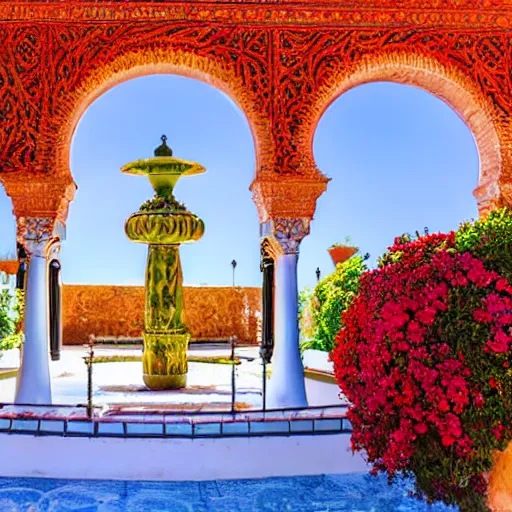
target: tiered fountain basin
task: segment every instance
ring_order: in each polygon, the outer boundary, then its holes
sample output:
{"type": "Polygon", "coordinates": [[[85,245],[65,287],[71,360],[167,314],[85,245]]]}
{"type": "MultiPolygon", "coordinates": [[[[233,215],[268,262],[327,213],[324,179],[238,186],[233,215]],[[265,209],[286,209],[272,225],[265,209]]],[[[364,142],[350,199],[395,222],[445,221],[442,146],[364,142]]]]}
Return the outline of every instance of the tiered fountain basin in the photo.
{"type": "MultiPolygon", "coordinates": [[[[167,156],[156,156],[152,158],[135,161],[122,167],[122,173],[147,176],[155,191],[155,198],[141,206],[140,210],[129,217],[125,225],[125,233],[131,241],[149,244],[146,272],[145,299],[143,373],[145,385],[152,389],[173,389],[185,387],[188,368],[186,356],[190,335],[183,321],[183,311],[182,272],[179,251],[179,244],[199,240],[204,234],[204,222],[177,202],[173,194],[173,188],[181,176],[199,174],[205,172],[205,168],[197,164],[167,156]]],[[[163,139],[165,148],[170,152],[163,139]]]]}
{"type": "Polygon", "coordinates": [[[127,221],[125,227],[125,231],[130,240],[155,245],[159,244],[164,245],[171,245],[184,243],[198,240],[204,235],[204,225],[203,221],[194,215],[188,212],[173,212],[157,211],[150,214],[146,213],[138,213],[131,216],[127,221]]]}

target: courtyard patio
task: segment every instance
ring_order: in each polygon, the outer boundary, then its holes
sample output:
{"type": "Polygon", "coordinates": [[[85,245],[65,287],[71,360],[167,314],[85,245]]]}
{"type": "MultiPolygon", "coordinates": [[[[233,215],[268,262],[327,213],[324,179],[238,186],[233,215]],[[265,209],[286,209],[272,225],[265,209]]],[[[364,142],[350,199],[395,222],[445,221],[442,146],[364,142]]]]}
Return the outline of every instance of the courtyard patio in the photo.
{"type": "MultiPolygon", "coordinates": [[[[155,391],[149,389],[143,384],[142,373],[142,362],[99,362],[93,364],[93,406],[117,408],[122,405],[143,408],[147,406],[163,409],[181,409],[189,412],[203,410],[207,407],[212,410],[222,409],[229,410],[231,406],[232,395],[231,386],[232,364],[189,362],[188,385],[184,389],[155,391]]],[[[90,351],[87,347],[77,346],[67,346],[62,350],[61,359],[50,365],[53,404],[87,404],[87,367],[84,361],[90,351]]],[[[237,348],[237,357],[242,358],[240,364],[235,365],[236,385],[236,403],[239,408],[261,408],[262,402],[261,384],[262,372],[257,347],[237,348]]],[[[97,358],[142,356],[142,348],[134,346],[96,346],[94,354],[97,358]]],[[[189,355],[197,357],[213,357],[220,356],[230,359],[230,349],[217,346],[208,347],[190,347],[189,355]]],[[[0,389],[0,403],[14,403],[16,378],[3,379],[0,389]]]]}
{"type": "MultiPolygon", "coordinates": [[[[234,396],[232,383],[233,365],[229,364],[231,349],[227,344],[191,345],[187,353],[190,358],[187,387],[175,390],[152,391],[144,385],[142,374],[142,363],[138,361],[121,362],[117,359],[142,358],[142,347],[131,345],[97,345],[94,349],[94,358],[101,361],[112,359],[117,362],[97,362],[93,363],[92,386],[92,402],[95,409],[106,414],[150,414],[154,412],[231,412],[233,397],[236,411],[261,410],[263,406],[262,378],[263,371],[258,347],[236,347],[234,374],[234,396]],[[210,361],[215,358],[223,358],[224,362],[196,362],[201,359],[210,361]]],[[[54,405],[86,405],[88,396],[88,377],[85,359],[89,354],[89,348],[84,346],[65,346],[61,352],[61,360],[50,363],[50,372],[52,384],[52,401],[54,405]]],[[[316,387],[322,386],[311,378],[306,378],[309,406],[327,406],[343,403],[336,399],[337,388],[335,384],[327,385],[330,392],[326,393],[316,387]]],[[[14,402],[16,383],[15,374],[9,373],[10,377],[4,378],[0,387],[0,403],[7,404],[14,402]]],[[[307,363],[311,366],[322,367],[322,362],[313,354],[308,354],[307,363]]],[[[11,370],[13,359],[0,361],[0,368],[11,370]]],[[[267,381],[271,371],[270,364],[267,371],[267,381]]]]}

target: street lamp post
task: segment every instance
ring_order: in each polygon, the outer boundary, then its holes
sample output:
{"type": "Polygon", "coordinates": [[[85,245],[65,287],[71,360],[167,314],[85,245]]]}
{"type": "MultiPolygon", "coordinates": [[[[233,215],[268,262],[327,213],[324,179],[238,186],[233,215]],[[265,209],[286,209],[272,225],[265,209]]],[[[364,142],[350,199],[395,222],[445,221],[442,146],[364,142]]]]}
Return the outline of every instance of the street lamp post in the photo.
{"type": "Polygon", "coordinates": [[[235,271],[237,264],[236,260],[234,258],[231,263],[233,270],[233,288],[235,285],[235,271]]]}
{"type": "Polygon", "coordinates": [[[320,271],[319,267],[317,267],[316,272],[317,282],[321,281],[320,280],[321,271],[320,271]]]}

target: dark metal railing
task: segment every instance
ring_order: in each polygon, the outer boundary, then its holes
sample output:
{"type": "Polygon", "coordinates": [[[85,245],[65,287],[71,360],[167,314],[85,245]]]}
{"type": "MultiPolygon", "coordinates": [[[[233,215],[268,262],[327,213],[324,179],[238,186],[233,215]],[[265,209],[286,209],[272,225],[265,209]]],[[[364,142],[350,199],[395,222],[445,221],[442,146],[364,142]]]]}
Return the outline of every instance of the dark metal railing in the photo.
{"type": "MultiPolygon", "coordinates": [[[[267,408],[266,401],[267,370],[265,357],[262,357],[262,407],[258,408],[238,410],[236,406],[236,395],[237,391],[235,358],[236,354],[237,338],[233,336],[229,338],[231,349],[230,359],[232,368],[231,375],[231,402],[228,409],[201,411],[190,411],[178,410],[172,411],[152,410],[144,410],[144,416],[157,415],[165,417],[183,416],[192,418],[196,417],[215,416],[230,414],[234,417],[238,414],[242,414],[247,417],[251,415],[266,414],[306,411],[329,410],[339,409],[344,411],[348,408],[348,404],[336,404],[317,406],[299,407],[267,408]]],[[[94,409],[101,410],[104,406],[93,406],[93,368],[95,335],[90,335],[88,344],[83,346],[89,348],[89,353],[83,358],[87,368],[87,404],[36,404],[26,403],[22,404],[6,403],[0,403],[0,417],[1,409],[7,406],[55,408],[85,408],[87,417],[92,420],[94,409]]],[[[252,361],[256,358],[240,356],[238,359],[252,361]]],[[[126,411],[121,411],[122,415],[139,414],[126,411]]],[[[20,417],[31,419],[29,415],[23,416],[21,412],[20,417]]]]}
{"type": "Polygon", "coordinates": [[[231,365],[232,369],[231,374],[231,412],[234,413],[236,412],[236,367],[234,363],[235,361],[235,347],[236,337],[232,336],[230,342],[231,340],[231,365]]]}

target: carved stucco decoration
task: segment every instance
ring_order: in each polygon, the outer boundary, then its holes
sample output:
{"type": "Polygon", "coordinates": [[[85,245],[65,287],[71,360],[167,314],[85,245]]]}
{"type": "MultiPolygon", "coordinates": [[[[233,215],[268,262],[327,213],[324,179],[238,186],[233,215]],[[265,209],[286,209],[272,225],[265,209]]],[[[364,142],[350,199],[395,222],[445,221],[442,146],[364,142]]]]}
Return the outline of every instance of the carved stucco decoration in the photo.
{"type": "Polygon", "coordinates": [[[57,177],[53,175],[37,176],[28,176],[23,174],[11,173],[4,175],[0,174],[0,180],[12,201],[13,213],[16,217],[48,217],[65,224],[69,205],[75,196],[76,186],[71,176],[57,177]]]}
{"type": "Polygon", "coordinates": [[[300,244],[304,237],[308,235],[310,231],[310,220],[307,218],[274,218],[261,226],[261,234],[265,241],[271,248],[271,252],[276,256],[282,254],[286,255],[291,254],[298,254],[300,244]]]}
{"type": "Polygon", "coordinates": [[[0,27],[0,46],[17,48],[15,52],[0,55],[0,73],[5,70],[5,85],[14,79],[13,86],[2,88],[9,97],[0,97],[0,105],[7,103],[8,107],[0,109],[0,117],[7,127],[16,123],[16,130],[0,132],[0,164],[4,172],[15,171],[69,175],[69,148],[74,130],[80,117],[94,99],[115,85],[134,77],[158,73],[172,73],[199,79],[215,86],[230,96],[240,107],[247,117],[258,146],[272,148],[260,134],[270,133],[268,124],[270,104],[268,58],[269,49],[268,32],[236,27],[220,27],[205,25],[188,26],[179,21],[172,26],[168,23],[54,24],[21,25],[0,27]],[[25,72],[17,77],[21,63],[25,72]],[[25,58],[29,60],[30,64],[21,61],[25,58]]]}
{"type": "Polygon", "coordinates": [[[266,223],[271,218],[291,218],[296,217],[313,219],[317,200],[326,189],[329,179],[317,171],[314,177],[304,178],[291,177],[281,178],[272,176],[267,173],[262,175],[255,180],[251,186],[254,201],[257,207],[260,223],[266,223]]]}
{"type": "Polygon", "coordinates": [[[309,0],[260,0],[256,3],[252,0],[195,0],[184,2],[139,1],[135,2],[97,2],[93,4],[85,0],[77,0],[60,5],[50,2],[35,6],[31,4],[13,0],[0,3],[0,18],[21,21],[29,19],[36,21],[52,20],[57,21],[90,22],[137,21],[141,22],[165,20],[192,23],[204,22],[233,23],[273,26],[289,25],[319,27],[345,26],[358,27],[401,27],[405,26],[420,27],[483,29],[493,26],[503,29],[512,27],[512,21],[505,10],[509,5],[507,0],[482,0],[477,4],[472,0],[400,0],[400,4],[391,0],[336,0],[336,4],[327,1],[314,3],[309,0]]]}
{"type": "Polygon", "coordinates": [[[54,225],[55,225],[54,219],[46,217],[20,217],[17,221],[17,241],[24,246],[28,257],[35,256],[42,257],[46,257],[49,244],[52,242],[53,238],[54,225]]]}
{"type": "Polygon", "coordinates": [[[297,0],[238,1],[136,2],[88,2],[77,0],[66,2],[31,2],[4,1],[0,3],[0,47],[10,49],[0,53],[0,178],[13,201],[15,215],[57,217],[64,222],[74,190],[69,164],[71,138],[79,118],[96,97],[122,81],[149,73],[175,73],[203,80],[228,94],[246,115],[254,137],[256,158],[256,176],[252,187],[262,223],[273,217],[313,218],[316,200],[326,187],[326,179],[316,168],[312,145],[317,122],[330,103],[349,88],[369,81],[388,80],[420,86],[445,100],[461,115],[475,136],[481,161],[480,178],[475,193],[482,213],[512,201],[512,139],[508,121],[512,110],[512,54],[511,50],[512,6],[508,0],[401,0],[339,0],[335,2],[313,2],[297,0]],[[312,185],[305,193],[304,180],[312,185]]]}
{"type": "MultiPolygon", "coordinates": [[[[354,30],[325,31],[314,36],[306,30],[285,30],[280,33],[283,65],[280,69],[280,96],[287,99],[281,104],[284,112],[300,112],[301,123],[284,123],[280,130],[290,132],[286,138],[296,140],[296,147],[311,147],[318,122],[329,105],[344,92],[360,84],[377,81],[390,81],[418,86],[439,97],[456,111],[473,133],[480,158],[480,177],[475,193],[481,212],[499,206],[507,183],[512,180],[512,164],[509,127],[511,76],[508,70],[512,57],[508,50],[509,35],[500,32],[492,33],[445,32],[425,29],[421,31],[409,29],[405,30],[358,31],[354,30]],[[290,89],[298,92],[294,95],[286,94],[290,89]],[[306,92],[306,99],[299,97],[306,92]]],[[[297,158],[304,159],[303,152],[292,150],[285,158],[289,166],[299,165],[297,158]]]]}
{"type": "Polygon", "coordinates": [[[45,257],[58,257],[60,250],[60,242],[65,239],[65,226],[60,220],[50,217],[18,217],[17,222],[17,242],[23,245],[26,251],[28,259],[32,256],[45,257]]]}
{"type": "Polygon", "coordinates": [[[260,256],[262,262],[260,266],[260,270],[263,271],[263,261],[270,259],[275,262],[277,257],[281,252],[276,246],[276,242],[272,241],[271,237],[267,236],[261,239],[260,256]]]}

